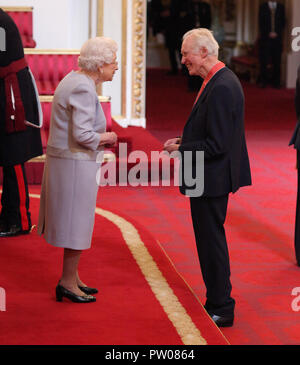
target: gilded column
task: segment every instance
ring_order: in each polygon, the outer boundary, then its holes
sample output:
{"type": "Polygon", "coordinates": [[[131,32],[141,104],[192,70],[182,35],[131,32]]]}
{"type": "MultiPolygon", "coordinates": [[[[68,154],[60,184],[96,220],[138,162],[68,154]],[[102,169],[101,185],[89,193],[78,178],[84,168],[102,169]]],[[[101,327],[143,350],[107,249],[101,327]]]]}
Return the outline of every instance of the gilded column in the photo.
{"type": "Polygon", "coordinates": [[[147,3],[146,0],[133,0],[132,3],[132,74],[132,113],[131,118],[136,121],[137,124],[144,124],[145,118],[145,82],[146,60],[146,7],[147,3]]]}

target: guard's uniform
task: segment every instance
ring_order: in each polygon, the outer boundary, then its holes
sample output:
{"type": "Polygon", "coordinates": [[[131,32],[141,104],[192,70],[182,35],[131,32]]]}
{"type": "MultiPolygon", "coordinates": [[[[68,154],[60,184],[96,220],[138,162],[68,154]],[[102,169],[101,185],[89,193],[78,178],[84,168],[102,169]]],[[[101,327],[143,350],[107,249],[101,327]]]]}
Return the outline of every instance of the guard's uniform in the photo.
{"type": "Polygon", "coordinates": [[[24,50],[18,29],[11,17],[0,8],[0,26],[5,32],[5,50],[0,50],[0,166],[3,166],[3,190],[1,199],[0,228],[0,236],[8,236],[28,232],[31,227],[31,222],[29,210],[29,198],[24,163],[30,159],[43,154],[40,132],[42,114],[35,83],[24,57],[24,50]]]}

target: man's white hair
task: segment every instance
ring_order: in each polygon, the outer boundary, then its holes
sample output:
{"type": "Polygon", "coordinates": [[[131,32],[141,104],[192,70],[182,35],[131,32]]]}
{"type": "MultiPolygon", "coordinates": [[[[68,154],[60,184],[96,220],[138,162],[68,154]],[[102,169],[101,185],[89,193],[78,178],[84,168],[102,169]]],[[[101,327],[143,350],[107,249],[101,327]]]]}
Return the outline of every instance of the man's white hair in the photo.
{"type": "Polygon", "coordinates": [[[79,67],[87,71],[96,72],[98,67],[104,64],[108,64],[112,63],[116,52],[118,48],[116,42],[110,38],[106,37],[97,37],[87,40],[83,45],[80,51],[80,55],[78,59],[78,63],[79,67]]]}
{"type": "Polygon", "coordinates": [[[208,55],[210,55],[218,57],[219,46],[213,35],[213,32],[208,29],[204,28],[199,28],[191,30],[184,34],[183,39],[184,40],[189,37],[192,36],[194,40],[194,51],[197,52],[202,48],[206,48],[208,52],[208,55]]]}

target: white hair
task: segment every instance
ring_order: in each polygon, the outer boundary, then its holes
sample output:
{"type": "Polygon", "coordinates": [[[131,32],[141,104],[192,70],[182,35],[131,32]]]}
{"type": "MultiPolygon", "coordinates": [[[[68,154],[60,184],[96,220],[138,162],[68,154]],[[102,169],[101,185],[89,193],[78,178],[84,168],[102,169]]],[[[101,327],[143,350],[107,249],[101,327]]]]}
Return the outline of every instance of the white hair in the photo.
{"type": "Polygon", "coordinates": [[[219,46],[213,35],[213,32],[208,29],[204,28],[199,28],[191,30],[184,34],[183,39],[184,40],[188,37],[192,36],[194,40],[194,45],[195,45],[194,49],[197,53],[202,47],[207,49],[208,53],[208,55],[210,55],[218,57],[219,46]]]}
{"type": "Polygon", "coordinates": [[[78,66],[84,70],[93,72],[97,71],[97,67],[112,63],[118,48],[116,42],[110,38],[106,37],[96,37],[90,39],[85,42],[81,48],[80,53],[78,60],[78,66]]]}

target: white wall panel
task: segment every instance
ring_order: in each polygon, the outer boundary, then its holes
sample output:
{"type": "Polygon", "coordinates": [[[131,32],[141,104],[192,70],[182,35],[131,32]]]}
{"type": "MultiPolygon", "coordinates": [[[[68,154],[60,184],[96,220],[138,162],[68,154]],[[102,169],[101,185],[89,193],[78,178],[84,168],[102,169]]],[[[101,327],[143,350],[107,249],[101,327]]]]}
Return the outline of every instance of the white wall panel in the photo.
{"type": "Polygon", "coordinates": [[[33,7],[33,36],[37,44],[37,48],[51,49],[60,48],[80,48],[82,44],[88,37],[88,31],[89,27],[88,20],[88,12],[89,0],[53,0],[49,1],[41,0],[0,0],[0,6],[29,6],[33,7]]]}

